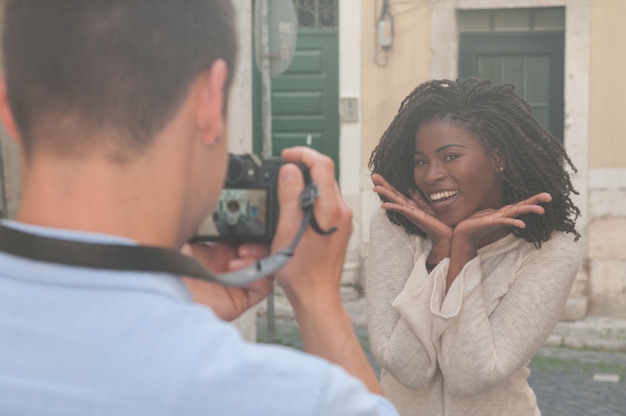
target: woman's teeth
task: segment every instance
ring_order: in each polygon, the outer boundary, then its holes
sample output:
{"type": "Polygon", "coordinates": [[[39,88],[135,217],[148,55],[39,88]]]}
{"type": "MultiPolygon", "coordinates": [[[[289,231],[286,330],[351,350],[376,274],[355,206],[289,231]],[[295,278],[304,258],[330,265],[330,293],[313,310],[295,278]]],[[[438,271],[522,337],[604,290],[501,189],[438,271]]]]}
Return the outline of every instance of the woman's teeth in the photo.
{"type": "Polygon", "coordinates": [[[459,191],[445,191],[443,192],[438,192],[430,195],[429,197],[431,201],[437,201],[446,198],[451,197],[459,193],[457,192],[459,191]]]}

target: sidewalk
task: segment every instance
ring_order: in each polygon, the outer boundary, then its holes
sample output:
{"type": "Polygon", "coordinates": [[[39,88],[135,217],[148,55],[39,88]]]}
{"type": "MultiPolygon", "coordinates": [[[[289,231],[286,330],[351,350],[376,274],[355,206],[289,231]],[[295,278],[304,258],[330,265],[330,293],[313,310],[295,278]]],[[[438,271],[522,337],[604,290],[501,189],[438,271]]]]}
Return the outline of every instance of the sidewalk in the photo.
{"type": "MultiPolygon", "coordinates": [[[[544,346],[553,347],[563,347],[615,352],[626,352],[626,319],[590,316],[581,320],[572,322],[564,321],[559,322],[547,340],[544,346]]],[[[361,296],[352,288],[342,286],[342,297],[346,308],[350,315],[355,326],[365,328],[367,324],[365,298],[361,296]]],[[[274,317],[285,319],[293,318],[293,312],[285,296],[278,290],[274,297],[274,317]]],[[[259,309],[259,316],[266,316],[267,303],[263,302],[259,309]]]]}

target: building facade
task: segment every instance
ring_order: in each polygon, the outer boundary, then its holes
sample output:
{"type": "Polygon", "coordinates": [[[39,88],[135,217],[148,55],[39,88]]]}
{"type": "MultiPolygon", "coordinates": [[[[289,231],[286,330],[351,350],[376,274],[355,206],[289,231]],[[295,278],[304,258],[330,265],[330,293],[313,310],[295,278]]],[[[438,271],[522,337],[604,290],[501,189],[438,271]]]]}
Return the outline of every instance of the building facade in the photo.
{"type": "MultiPolygon", "coordinates": [[[[582,236],[578,243],[583,261],[564,315],[564,319],[579,319],[589,314],[626,317],[626,139],[626,125],[620,122],[626,114],[626,86],[622,75],[626,66],[626,28],[619,19],[626,14],[626,3],[621,0],[294,0],[301,34],[308,36],[299,46],[294,61],[287,72],[271,81],[277,86],[272,98],[277,129],[273,134],[277,152],[284,146],[303,144],[336,152],[337,172],[342,193],[354,212],[354,232],[350,242],[343,281],[347,287],[363,286],[364,267],[369,245],[369,218],[380,202],[373,192],[367,164],[370,154],[406,95],[420,83],[433,78],[453,78],[473,73],[471,62],[479,61],[482,47],[496,48],[496,60],[482,61],[478,75],[507,74],[500,81],[513,82],[520,87],[529,74],[524,69],[529,61],[539,69],[530,75],[557,88],[549,97],[532,96],[533,86],[529,84],[529,99],[536,104],[536,114],[555,129],[578,170],[572,179],[579,194],[575,201],[583,213],[577,225],[582,236]],[[515,41],[524,43],[528,49],[512,51],[505,49],[515,41]],[[298,128],[283,121],[293,116],[294,110],[301,121],[298,128]],[[322,123],[331,126],[326,130],[315,130],[307,126],[322,123]],[[330,81],[321,87],[316,82],[330,73],[330,81]],[[550,62],[532,57],[546,53],[551,54],[550,62]],[[330,52],[318,52],[321,43],[329,44],[330,52]],[[552,46],[547,52],[543,49],[549,42],[552,46]]],[[[258,87],[253,60],[253,0],[233,0],[238,12],[241,52],[230,103],[229,133],[231,150],[237,152],[259,150],[257,129],[260,121],[254,92],[258,87]]],[[[0,138],[0,209],[4,217],[15,214],[19,197],[19,162],[15,146],[2,131],[0,138]]]]}
{"type": "MultiPolygon", "coordinates": [[[[626,12],[626,3],[616,0],[445,0],[388,1],[378,0],[361,4],[362,76],[361,102],[363,139],[361,145],[361,218],[367,218],[378,201],[371,194],[366,166],[370,153],[403,99],[413,87],[430,78],[454,78],[463,73],[464,40],[471,35],[488,42],[490,33],[502,38],[516,33],[529,38],[546,33],[562,32],[562,137],[564,146],[579,171],[572,178],[579,193],[576,202],[582,213],[577,226],[583,236],[579,242],[583,263],[570,297],[564,319],[578,319],[588,314],[626,317],[626,158],[621,156],[626,149],[626,127],[618,120],[626,114],[626,86],[621,80],[626,57],[620,52],[626,47],[626,31],[618,18],[626,12]],[[394,22],[394,35],[392,48],[384,49],[377,45],[377,25],[384,5],[388,5],[394,22]]],[[[367,221],[362,221],[362,254],[367,252],[367,221]]]]}

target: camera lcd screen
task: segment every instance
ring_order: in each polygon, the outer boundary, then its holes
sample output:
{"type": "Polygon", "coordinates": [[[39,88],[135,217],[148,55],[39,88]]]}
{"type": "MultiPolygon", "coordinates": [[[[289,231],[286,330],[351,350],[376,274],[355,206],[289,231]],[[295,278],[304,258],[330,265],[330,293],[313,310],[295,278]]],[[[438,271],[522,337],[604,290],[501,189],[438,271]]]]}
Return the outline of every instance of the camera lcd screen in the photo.
{"type": "Polygon", "coordinates": [[[213,213],[205,219],[198,230],[198,234],[200,238],[242,241],[248,239],[253,240],[265,236],[268,231],[268,214],[267,209],[268,189],[227,189],[222,190],[216,207],[213,213]]]}

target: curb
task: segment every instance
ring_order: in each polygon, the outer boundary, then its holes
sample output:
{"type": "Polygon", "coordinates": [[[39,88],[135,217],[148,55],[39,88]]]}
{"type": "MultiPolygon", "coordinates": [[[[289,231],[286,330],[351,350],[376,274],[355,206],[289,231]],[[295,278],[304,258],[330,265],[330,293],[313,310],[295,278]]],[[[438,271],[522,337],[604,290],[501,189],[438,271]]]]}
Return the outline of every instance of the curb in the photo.
{"type": "MultiPolygon", "coordinates": [[[[613,318],[607,317],[588,316],[580,320],[574,321],[559,321],[544,345],[550,347],[561,347],[612,352],[626,352],[626,319],[613,318]]],[[[351,290],[342,288],[343,302],[346,309],[350,315],[354,326],[363,329],[367,327],[367,318],[365,310],[365,298],[354,294],[351,290]]],[[[293,311],[283,292],[277,291],[274,296],[274,316],[278,319],[294,319],[293,311]]],[[[258,316],[267,316],[267,302],[262,302],[258,309],[258,316]]]]}
{"type": "Polygon", "coordinates": [[[580,320],[574,321],[563,321],[559,322],[544,345],[551,346],[617,352],[626,352],[626,319],[593,316],[589,316],[580,320]]]}

